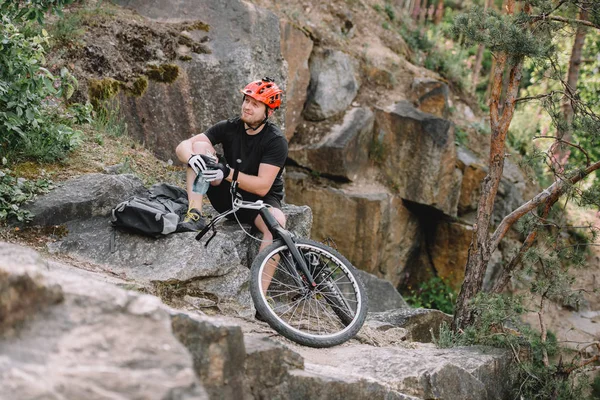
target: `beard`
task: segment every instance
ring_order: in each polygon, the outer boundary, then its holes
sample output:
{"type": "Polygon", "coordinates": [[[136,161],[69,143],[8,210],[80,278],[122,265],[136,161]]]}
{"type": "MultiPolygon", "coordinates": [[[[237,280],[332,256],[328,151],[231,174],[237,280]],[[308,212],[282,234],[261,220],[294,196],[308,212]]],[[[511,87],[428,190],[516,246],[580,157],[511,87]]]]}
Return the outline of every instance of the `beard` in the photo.
{"type": "Polygon", "coordinates": [[[263,121],[265,117],[264,115],[252,116],[245,115],[242,111],[242,113],[240,117],[240,119],[245,123],[250,126],[255,126],[263,121]]]}

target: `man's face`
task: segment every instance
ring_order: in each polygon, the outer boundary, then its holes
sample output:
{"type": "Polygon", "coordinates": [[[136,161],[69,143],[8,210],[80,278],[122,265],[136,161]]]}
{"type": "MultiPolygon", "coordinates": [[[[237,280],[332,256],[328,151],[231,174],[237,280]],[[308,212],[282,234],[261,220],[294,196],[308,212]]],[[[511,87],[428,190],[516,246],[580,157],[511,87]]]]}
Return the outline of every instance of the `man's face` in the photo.
{"type": "Polygon", "coordinates": [[[243,122],[249,125],[254,126],[259,123],[262,122],[265,117],[265,111],[267,106],[263,103],[254,99],[249,96],[245,96],[241,109],[241,118],[243,122]]]}

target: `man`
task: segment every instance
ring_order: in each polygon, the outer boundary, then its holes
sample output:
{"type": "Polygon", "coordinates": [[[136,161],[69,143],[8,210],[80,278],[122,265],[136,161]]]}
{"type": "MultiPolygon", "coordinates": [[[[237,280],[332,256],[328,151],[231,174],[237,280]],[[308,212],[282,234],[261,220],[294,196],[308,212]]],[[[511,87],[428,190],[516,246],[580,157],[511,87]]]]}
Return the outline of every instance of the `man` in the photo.
{"type": "MultiPolygon", "coordinates": [[[[190,208],[185,223],[194,230],[200,230],[206,225],[200,214],[203,195],[192,190],[195,178],[200,173],[210,184],[207,195],[213,206],[219,213],[231,208],[230,184],[233,174],[233,168],[238,168],[240,172],[238,176],[238,190],[245,201],[254,201],[260,199],[265,203],[271,205],[270,211],[281,225],[285,226],[286,219],[281,209],[281,203],[283,196],[283,185],[282,172],[288,152],[288,146],[284,134],[267,119],[280,107],[283,91],[268,77],[250,83],[241,91],[244,96],[240,116],[219,122],[206,131],[182,142],[177,146],[176,151],[179,160],[188,164],[186,179],[188,197],[190,208]],[[223,144],[224,158],[215,160],[209,156],[215,154],[214,145],[223,144]],[[241,164],[236,163],[237,158],[241,160],[241,164]]],[[[263,235],[260,251],[272,241],[272,236],[258,212],[254,210],[240,210],[236,213],[240,221],[254,224],[263,235]]]]}

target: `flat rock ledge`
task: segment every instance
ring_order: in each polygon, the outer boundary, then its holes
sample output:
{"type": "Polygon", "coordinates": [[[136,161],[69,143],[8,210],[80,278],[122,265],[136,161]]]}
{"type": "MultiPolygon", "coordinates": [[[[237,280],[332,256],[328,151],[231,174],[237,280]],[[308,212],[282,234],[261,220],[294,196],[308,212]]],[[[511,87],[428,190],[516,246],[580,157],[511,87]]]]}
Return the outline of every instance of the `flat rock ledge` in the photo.
{"type": "Polygon", "coordinates": [[[0,327],[0,398],[37,399],[85,398],[90,399],[123,398],[168,399],[411,399],[481,400],[506,399],[511,388],[508,376],[510,355],[502,350],[483,348],[438,349],[433,344],[405,343],[377,347],[352,340],[335,348],[315,349],[298,346],[276,335],[267,325],[250,320],[231,317],[211,317],[168,307],[156,297],[118,288],[115,283],[127,282],[113,275],[82,270],[72,265],[47,259],[30,249],[7,243],[0,243],[0,308],[3,312],[0,327]],[[44,307],[30,307],[25,319],[17,304],[35,304],[41,293],[53,300],[44,307]],[[19,288],[19,297],[5,295],[19,288]]]}

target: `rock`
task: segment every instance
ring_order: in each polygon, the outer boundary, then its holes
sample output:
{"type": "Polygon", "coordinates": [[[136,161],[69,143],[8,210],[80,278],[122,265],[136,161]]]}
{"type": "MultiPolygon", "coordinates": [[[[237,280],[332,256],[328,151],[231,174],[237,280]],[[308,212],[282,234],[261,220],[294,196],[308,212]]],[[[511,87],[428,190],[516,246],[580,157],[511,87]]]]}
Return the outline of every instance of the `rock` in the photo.
{"type": "Polygon", "coordinates": [[[355,189],[350,185],[339,189],[319,185],[304,173],[289,171],[286,175],[287,199],[292,203],[310,205],[314,215],[311,236],[316,240],[332,239],[338,249],[354,266],[389,281],[396,287],[400,281],[403,269],[411,256],[420,238],[419,221],[403,204],[401,199],[390,194],[385,188],[377,186],[368,188],[360,187],[355,189]]]}
{"type": "Polygon", "coordinates": [[[63,292],[59,285],[49,283],[45,277],[38,271],[40,266],[46,265],[34,251],[23,251],[20,247],[0,242],[0,334],[16,325],[25,321],[49,306],[59,303],[63,300],[63,292]]]}
{"type": "Polygon", "coordinates": [[[358,80],[358,62],[347,54],[340,51],[327,49],[323,50],[314,49],[310,59],[310,71],[311,77],[308,92],[308,96],[303,115],[307,120],[320,121],[339,114],[349,106],[357,95],[360,84],[358,80]]]}
{"type": "Polygon", "coordinates": [[[463,175],[461,184],[460,195],[458,206],[458,213],[462,215],[476,210],[481,192],[481,184],[487,173],[487,168],[478,160],[476,156],[466,149],[459,147],[457,151],[458,161],[458,166],[463,175]]]}
{"type": "Polygon", "coordinates": [[[404,199],[421,204],[432,206],[451,216],[456,216],[460,190],[460,171],[455,171],[456,155],[454,140],[454,130],[451,122],[419,111],[406,101],[402,101],[384,109],[376,109],[375,125],[375,146],[379,149],[374,156],[390,186],[404,199]]]}
{"type": "Polygon", "coordinates": [[[452,320],[451,316],[444,313],[438,310],[403,308],[402,309],[390,310],[383,312],[369,314],[367,320],[367,324],[374,324],[381,330],[382,323],[390,326],[403,328],[408,330],[408,340],[424,343],[428,343],[432,342],[432,336],[439,337],[439,330],[442,323],[450,324],[452,320]]]}
{"type": "Polygon", "coordinates": [[[119,203],[134,195],[139,195],[147,191],[140,180],[132,175],[109,175],[94,173],[85,175],[66,181],[50,192],[42,196],[36,198],[34,202],[27,204],[25,208],[33,213],[34,217],[30,224],[43,226],[60,225],[70,221],[98,216],[108,216],[113,208],[119,203]]]}
{"type": "Polygon", "coordinates": [[[360,172],[369,165],[369,147],[372,137],[374,115],[369,108],[352,108],[346,114],[341,124],[333,126],[328,134],[318,143],[300,146],[291,146],[288,157],[298,164],[318,173],[340,177],[350,180],[355,180],[360,172]]]}
{"type": "Polygon", "coordinates": [[[401,308],[408,308],[409,306],[400,294],[389,281],[378,278],[374,275],[361,270],[359,270],[359,276],[366,288],[369,302],[368,312],[379,312],[401,308]]]}
{"type": "Polygon", "coordinates": [[[270,396],[266,396],[265,389],[279,386],[289,378],[289,371],[297,369],[301,370],[304,369],[304,360],[300,355],[288,348],[268,338],[250,335],[245,335],[244,342],[247,355],[245,362],[245,372],[246,384],[255,398],[273,398],[270,396]]]}
{"type": "MultiPolygon", "coordinates": [[[[527,187],[525,178],[523,174],[516,165],[509,160],[505,160],[505,167],[494,205],[494,222],[499,223],[504,217],[524,203],[524,196],[534,197],[535,190],[527,187]]],[[[463,173],[459,203],[459,214],[466,214],[476,210],[481,192],[481,183],[487,174],[488,170],[487,166],[472,153],[468,150],[463,148],[459,148],[458,153],[458,167],[463,173]]]]}
{"type": "Polygon", "coordinates": [[[428,78],[415,78],[411,86],[411,91],[410,95],[415,107],[422,111],[436,116],[442,118],[448,118],[449,114],[449,106],[448,102],[449,96],[449,89],[446,83],[436,80],[428,78]]]}
{"type": "MultiPolygon", "coordinates": [[[[247,288],[251,263],[257,253],[259,243],[244,235],[235,222],[225,223],[208,248],[194,240],[196,233],[178,233],[155,239],[114,230],[110,225],[108,215],[113,207],[134,193],[138,193],[146,190],[138,179],[125,175],[90,174],[66,182],[60,187],[36,200],[30,207],[38,213],[38,222],[66,225],[68,234],[48,246],[51,252],[71,255],[83,260],[104,266],[107,271],[138,283],[168,299],[192,294],[201,301],[216,301],[216,307],[223,312],[246,316],[254,316],[254,308],[247,288]]],[[[298,236],[307,238],[312,221],[312,216],[308,207],[284,205],[283,210],[287,217],[287,227],[298,236]]]]}
{"type": "Polygon", "coordinates": [[[244,369],[240,367],[244,364],[246,352],[244,346],[244,340],[241,329],[237,326],[219,324],[205,318],[198,317],[173,311],[172,316],[173,335],[188,349],[192,357],[195,372],[202,382],[210,398],[235,399],[245,391],[244,382],[244,369]]]}
{"type": "MultiPolygon", "coordinates": [[[[175,148],[179,142],[195,134],[203,132],[218,121],[239,114],[242,96],[239,91],[249,82],[270,75],[285,92],[287,71],[281,51],[279,19],[271,12],[241,0],[218,2],[207,0],[148,1],[142,0],[117,0],[116,4],[133,9],[144,17],[163,22],[201,21],[209,25],[209,31],[190,31],[191,36],[209,48],[211,54],[194,54],[189,61],[177,61],[180,76],[171,84],[150,81],[146,93],[140,97],[120,96],[121,110],[128,125],[128,132],[155,152],[162,160],[175,159],[175,148]]],[[[273,119],[285,132],[286,101],[275,115],[273,119]]]]}
{"type": "Polygon", "coordinates": [[[441,278],[454,290],[458,291],[464,279],[464,271],[466,264],[468,253],[468,249],[472,239],[473,234],[473,230],[472,226],[456,222],[439,221],[434,231],[430,252],[432,260],[437,276],[441,278]]]}
{"type": "Polygon", "coordinates": [[[312,391],[307,396],[306,387],[296,387],[289,393],[307,398],[325,399],[330,398],[341,398],[362,399],[366,398],[399,399],[495,400],[511,398],[511,389],[510,366],[512,357],[509,351],[499,349],[463,348],[439,349],[432,345],[422,344],[413,349],[408,346],[376,347],[365,345],[340,346],[327,350],[326,356],[320,356],[312,349],[298,347],[297,352],[305,358],[305,369],[292,371],[293,383],[297,380],[311,380],[312,391]],[[308,363],[308,359],[319,359],[318,363],[308,363]]]}
{"type": "MultiPolygon", "coordinates": [[[[156,297],[128,292],[98,281],[85,279],[61,270],[48,270],[46,264],[40,261],[36,253],[23,247],[0,243],[0,274],[11,273],[6,265],[19,265],[43,276],[49,283],[44,290],[53,291],[54,285],[61,285],[64,299],[61,303],[48,306],[43,312],[38,312],[19,328],[18,335],[0,335],[0,383],[2,394],[14,399],[60,398],[87,399],[126,398],[199,400],[209,398],[192,368],[192,359],[182,344],[172,335],[170,314],[156,297]]],[[[26,297],[32,293],[22,293],[26,297]]]]}
{"type": "Polygon", "coordinates": [[[286,107],[285,118],[285,135],[288,141],[292,138],[298,124],[301,120],[301,115],[307,96],[307,90],[310,80],[310,74],[308,62],[310,56],[313,48],[313,44],[312,40],[290,22],[285,20],[280,20],[281,40],[281,53],[287,63],[288,69],[285,98],[286,107]]]}

